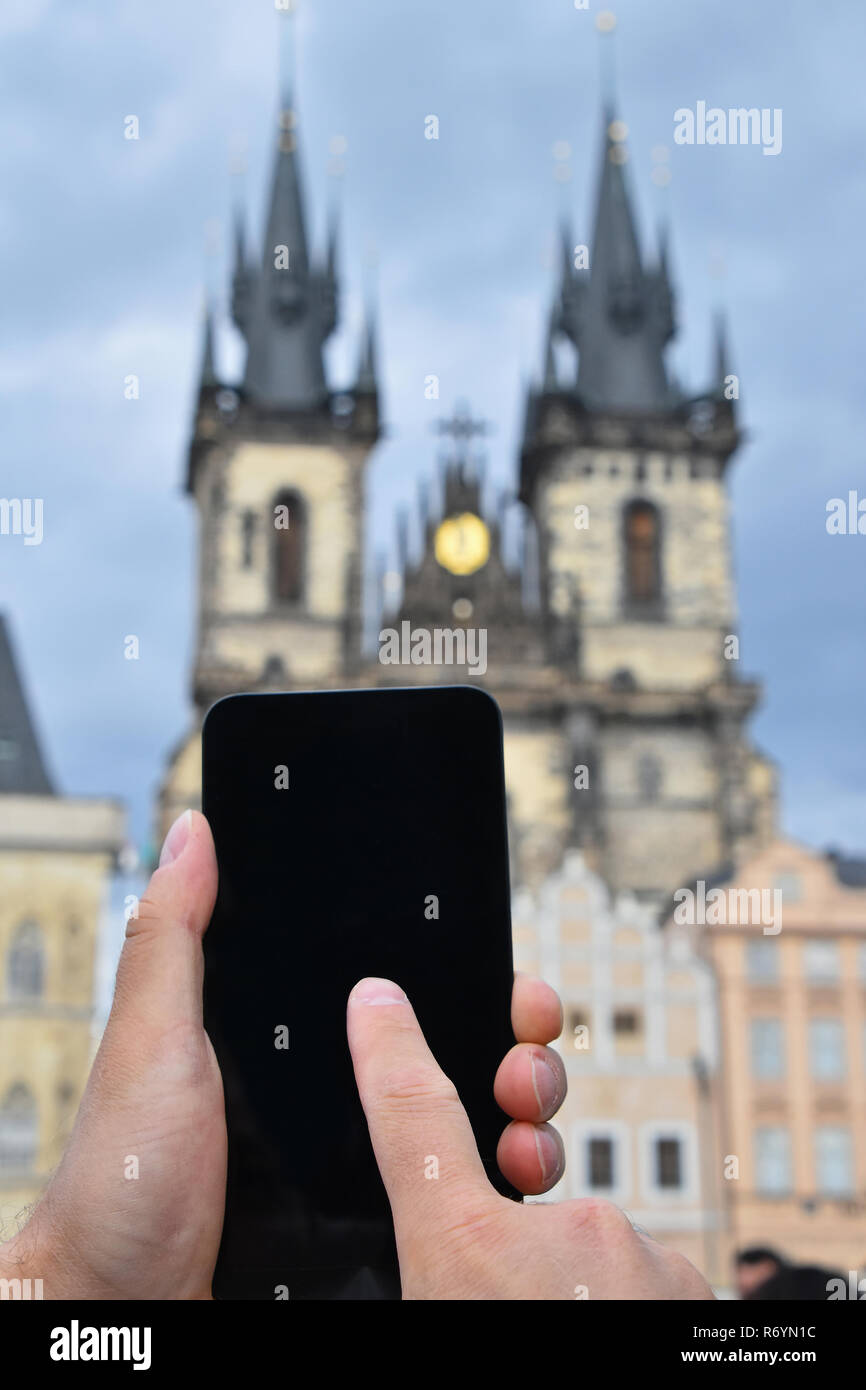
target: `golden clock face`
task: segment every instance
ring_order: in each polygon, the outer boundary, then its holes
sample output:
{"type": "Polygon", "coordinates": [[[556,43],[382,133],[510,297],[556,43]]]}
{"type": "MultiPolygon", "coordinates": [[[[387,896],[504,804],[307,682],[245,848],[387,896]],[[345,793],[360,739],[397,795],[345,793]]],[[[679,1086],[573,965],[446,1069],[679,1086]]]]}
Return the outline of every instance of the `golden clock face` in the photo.
{"type": "Polygon", "coordinates": [[[441,566],[456,575],[469,575],[482,568],[488,561],[490,550],[490,535],[487,525],[476,515],[468,512],[444,519],[440,524],[435,535],[435,558],[441,566]]]}

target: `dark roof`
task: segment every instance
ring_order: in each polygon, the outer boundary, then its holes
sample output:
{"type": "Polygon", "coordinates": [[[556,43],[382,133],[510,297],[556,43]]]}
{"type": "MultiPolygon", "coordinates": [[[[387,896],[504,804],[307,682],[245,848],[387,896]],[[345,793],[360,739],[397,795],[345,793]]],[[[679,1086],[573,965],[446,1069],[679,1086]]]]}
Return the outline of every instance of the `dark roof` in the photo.
{"type": "Polygon", "coordinates": [[[13,794],[55,795],[55,791],[46,769],[17,666],[5,617],[0,613],[0,793],[13,794]]]}
{"type": "Polygon", "coordinates": [[[833,867],[838,881],[846,887],[859,888],[866,888],[866,859],[848,858],[833,850],[828,850],[827,857],[833,867]]]}

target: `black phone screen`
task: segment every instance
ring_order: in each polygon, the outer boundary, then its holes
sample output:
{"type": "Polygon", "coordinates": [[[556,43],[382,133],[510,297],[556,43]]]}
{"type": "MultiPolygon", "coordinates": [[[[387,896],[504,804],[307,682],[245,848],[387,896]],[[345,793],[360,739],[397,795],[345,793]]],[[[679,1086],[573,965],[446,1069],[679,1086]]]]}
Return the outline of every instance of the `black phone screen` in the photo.
{"type": "Polygon", "coordinates": [[[399,1298],[399,1275],[388,1199],[377,1168],[353,1075],[345,1022],[347,996],[356,981],[367,975],[391,978],[406,990],[433,1053],[462,1096],[489,1179],[500,1192],[518,1197],[498,1172],[494,1153],[507,1119],[493,1098],[494,1071],[514,1040],[510,1020],[512,960],[501,720],[496,702],[475,687],[230,696],[210,709],[203,730],[203,808],[213,832],[219,869],[218,901],[205,940],[205,1023],[223,1074],[228,1132],[227,1207],[213,1293],[220,1298],[399,1298]]]}

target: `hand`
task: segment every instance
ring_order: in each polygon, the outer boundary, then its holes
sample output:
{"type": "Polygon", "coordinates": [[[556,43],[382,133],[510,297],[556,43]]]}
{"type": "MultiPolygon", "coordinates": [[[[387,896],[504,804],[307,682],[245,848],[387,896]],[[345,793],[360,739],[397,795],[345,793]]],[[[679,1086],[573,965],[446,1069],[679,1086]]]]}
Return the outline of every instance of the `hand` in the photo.
{"type": "MultiPolygon", "coordinates": [[[[348,1005],[348,1031],[356,1078],[378,1164],[392,1205],[404,1299],[568,1300],[574,1298],[652,1300],[713,1298],[707,1283],[687,1259],[634,1230],[625,1214],[609,1202],[592,1199],[526,1206],[511,1201],[493,1190],[482,1167],[468,1119],[457,1093],[432,1056],[405,993],[391,981],[368,979],[354,987],[348,1005]],[[438,1179],[425,1179],[425,1157],[438,1156],[438,1179]]],[[[542,1160],[533,1150],[541,1132],[533,1125],[514,1123],[507,1127],[499,1146],[500,1167],[510,1176],[537,1177],[542,1160]]],[[[534,1119],[526,1086],[526,1067],[518,1048],[509,1053],[497,1075],[497,1098],[522,1120],[534,1119]],[[523,1104],[515,1108],[519,1090],[523,1104]]]]}
{"type": "MultiPolygon", "coordinates": [[[[203,938],[216,896],[217,870],[210,828],[200,813],[186,812],[168,832],[159,866],[126,929],[111,1012],[64,1157],[29,1222],[0,1252],[0,1276],[42,1278],[46,1299],[208,1299],[218,1250],[225,1202],[226,1135],[222,1083],[216,1059],[202,1022],[203,938]],[[128,1177],[137,1160],[139,1177],[128,1177]]],[[[505,1130],[499,1148],[501,1169],[516,1188],[527,1193],[544,1191],[556,1181],[563,1165],[560,1139],[545,1123],[565,1093],[562,1061],[541,1044],[560,1033],[561,1015],[555,993],[539,982],[517,977],[511,1010],[518,1044],[505,1058],[494,1081],[498,1102],[516,1121],[505,1130]],[[544,1060],[553,1068],[553,1080],[546,1079],[544,1060]]]]}

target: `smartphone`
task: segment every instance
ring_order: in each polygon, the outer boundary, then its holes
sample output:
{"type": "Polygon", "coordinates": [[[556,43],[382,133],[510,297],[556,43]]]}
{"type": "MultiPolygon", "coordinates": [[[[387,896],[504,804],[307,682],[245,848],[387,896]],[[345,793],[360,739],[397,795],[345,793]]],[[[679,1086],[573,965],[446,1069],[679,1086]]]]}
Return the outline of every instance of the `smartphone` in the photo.
{"type": "Polygon", "coordinates": [[[399,1299],[400,1283],[391,1215],[356,1088],[346,1034],[346,1002],[351,989],[364,975],[392,978],[408,993],[433,1054],[455,1085],[469,1116],[488,1177],[499,1192],[520,1199],[496,1168],[496,1146],[507,1119],[492,1097],[496,1068],[515,1040],[509,1018],[513,976],[501,715],[494,699],[475,687],[230,695],[211,707],[203,729],[203,809],[213,832],[219,871],[218,898],[205,939],[205,1024],[222,1070],[228,1132],[228,1173],[225,1219],[214,1285],[214,1297],[228,1299],[399,1299]]]}

